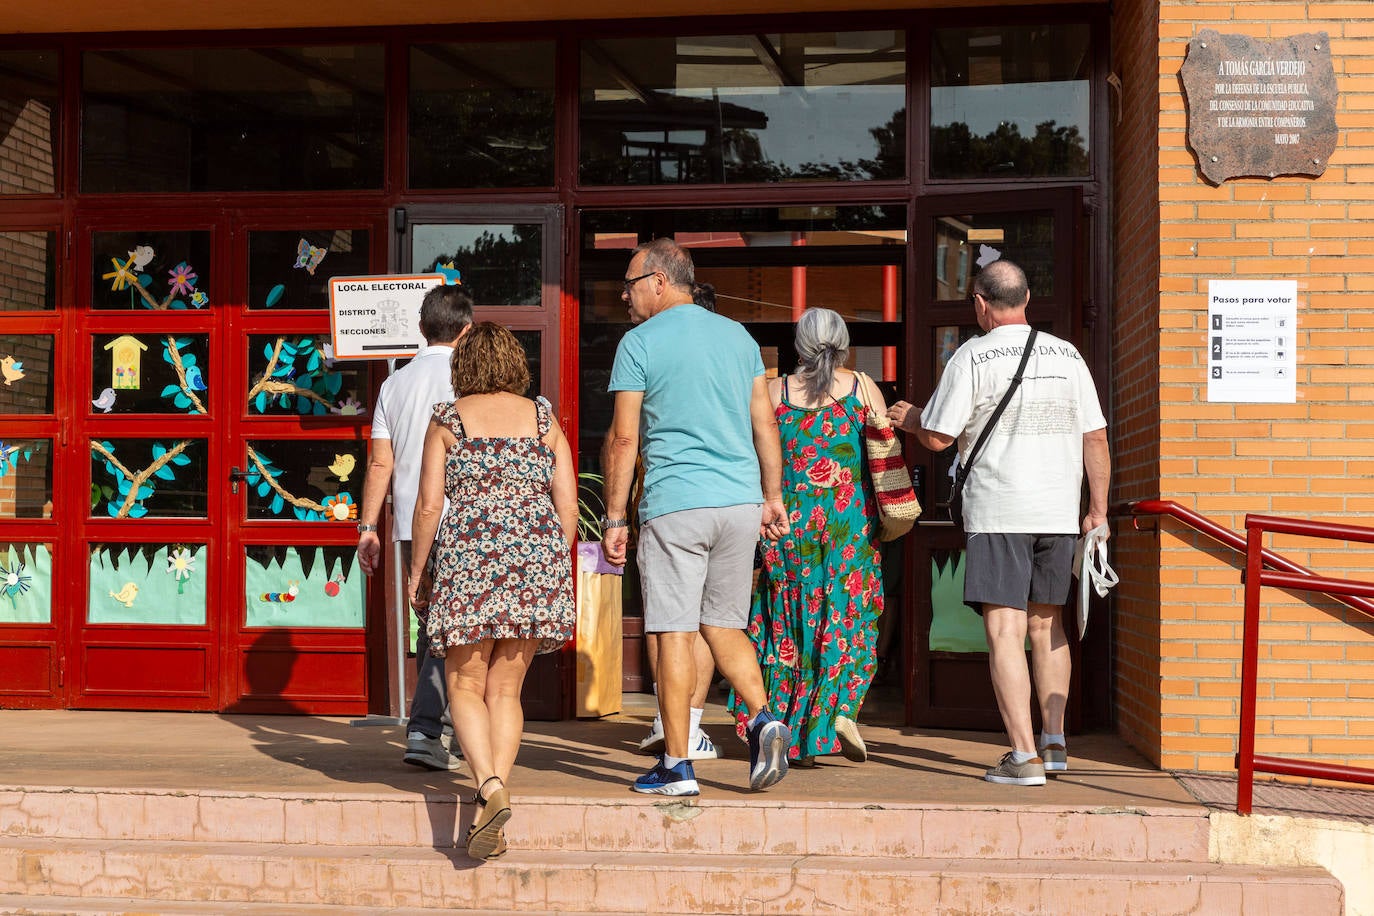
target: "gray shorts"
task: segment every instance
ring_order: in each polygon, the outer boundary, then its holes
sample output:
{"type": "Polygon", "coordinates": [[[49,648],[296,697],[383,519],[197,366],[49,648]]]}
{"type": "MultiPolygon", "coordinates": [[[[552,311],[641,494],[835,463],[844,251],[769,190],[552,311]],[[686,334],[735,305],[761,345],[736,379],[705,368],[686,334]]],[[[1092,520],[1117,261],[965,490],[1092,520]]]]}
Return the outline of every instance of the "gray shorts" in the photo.
{"type": "Polygon", "coordinates": [[[759,503],[725,507],[682,510],[650,519],[641,526],[637,552],[644,606],[645,632],[696,632],[702,624],[723,628],[744,629],[748,623],[754,557],[762,515],[759,503]]]}
{"type": "Polygon", "coordinates": [[[1026,610],[1028,603],[1065,605],[1070,593],[1076,535],[1044,535],[1013,533],[973,533],[968,536],[966,551],[964,601],[981,615],[983,604],[1026,610]]]}

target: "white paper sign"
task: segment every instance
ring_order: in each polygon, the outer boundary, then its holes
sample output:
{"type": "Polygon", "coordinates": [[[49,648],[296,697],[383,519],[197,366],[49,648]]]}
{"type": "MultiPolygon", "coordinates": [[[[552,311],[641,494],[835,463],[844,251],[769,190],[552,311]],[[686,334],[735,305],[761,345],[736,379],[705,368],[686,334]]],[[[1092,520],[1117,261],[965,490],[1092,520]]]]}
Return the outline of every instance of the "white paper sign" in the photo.
{"type": "Polygon", "coordinates": [[[1296,400],[1296,368],[1295,341],[1297,302],[1297,283],[1290,280],[1211,280],[1208,285],[1207,371],[1208,375],[1207,398],[1209,402],[1292,403],[1296,400]]]}
{"type": "Polygon", "coordinates": [[[332,346],[334,360],[397,358],[413,357],[426,342],[419,329],[419,312],[422,299],[429,290],[444,283],[445,279],[441,274],[407,276],[390,275],[378,276],[336,277],[330,280],[330,301],[332,346]]]}

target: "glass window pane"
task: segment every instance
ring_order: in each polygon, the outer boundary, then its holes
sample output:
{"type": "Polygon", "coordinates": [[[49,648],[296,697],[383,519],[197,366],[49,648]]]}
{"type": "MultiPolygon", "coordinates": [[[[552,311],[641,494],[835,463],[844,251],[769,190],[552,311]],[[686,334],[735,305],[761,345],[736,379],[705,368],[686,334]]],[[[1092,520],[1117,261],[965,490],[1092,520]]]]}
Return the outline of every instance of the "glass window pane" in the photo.
{"type": "Polygon", "coordinates": [[[581,65],[581,180],[590,184],[720,183],[901,178],[905,173],[905,37],[901,30],[639,38],[583,41],[581,65]]]}
{"type": "Polygon", "coordinates": [[[460,271],[462,283],[477,305],[517,305],[540,306],[542,302],[542,224],[417,224],[412,233],[412,263],[418,273],[435,273],[438,266],[452,266],[460,271]]]}
{"type": "Polygon", "coordinates": [[[515,329],[511,331],[525,351],[528,359],[530,378],[530,386],[525,395],[533,399],[541,394],[542,356],[542,332],[535,330],[523,330],[515,329]]]}
{"type": "Polygon", "coordinates": [[[92,308],[99,309],[198,310],[209,305],[211,236],[207,231],[98,232],[92,234],[92,308]]]}
{"type": "Polygon", "coordinates": [[[414,188],[503,187],[553,186],[554,159],[554,94],[555,44],[551,42],[416,45],[410,49],[409,148],[409,185],[414,188]]]}
{"type": "Polygon", "coordinates": [[[932,38],[930,171],[933,178],[991,178],[1089,175],[1089,80],[1092,70],[1090,30],[1086,24],[1048,26],[996,26],[934,30],[932,38]]]}
{"type": "Polygon", "coordinates": [[[249,383],[247,389],[247,413],[254,415],[315,415],[332,414],[353,416],[367,413],[368,362],[335,362],[326,355],[327,335],[250,335],[248,345],[249,383]]]}
{"type": "Polygon", "coordinates": [[[31,519],[51,517],[53,492],[52,439],[7,439],[0,442],[0,519],[31,519]]]}
{"type": "Polygon", "coordinates": [[[1054,216],[1051,211],[1016,211],[1018,212],[964,214],[941,216],[935,219],[935,256],[938,262],[930,272],[933,297],[938,301],[964,300],[970,294],[972,277],[985,266],[998,259],[1008,259],[1021,266],[1026,273],[1032,297],[1047,297],[1055,294],[1054,216]]]}
{"type": "Polygon", "coordinates": [[[0,543],[0,623],[49,623],[51,619],[52,593],[52,545],[44,543],[0,543]]]}
{"type": "Polygon", "coordinates": [[[249,232],[249,309],[305,309],[326,310],[329,305],[328,283],[331,278],[370,275],[370,233],[365,229],[257,231],[249,232]]]}
{"type": "Polygon", "coordinates": [[[351,526],[356,523],[366,467],[366,444],[355,440],[293,441],[248,442],[247,488],[247,518],[254,520],[289,520],[343,522],[351,526]]]}
{"type": "Polygon", "coordinates": [[[209,361],[209,334],[161,334],[152,333],[141,335],[92,335],[91,409],[92,413],[207,414],[208,389],[215,376],[209,361]]]}
{"type": "Polygon", "coordinates": [[[0,50],[0,123],[5,127],[0,133],[0,194],[50,194],[56,192],[55,169],[55,147],[60,114],[59,55],[57,51],[28,51],[0,50]]]}
{"type": "Polygon", "coordinates": [[[315,627],[360,628],[364,626],[365,596],[365,578],[357,567],[355,546],[317,546],[251,545],[246,547],[244,593],[246,612],[245,625],[249,627],[315,627]]]}
{"type": "Polygon", "coordinates": [[[14,231],[0,233],[0,311],[8,312],[25,311],[49,311],[55,308],[56,233],[49,231],[14,231]]]}
{"type": "Polygon", "coordinates": [[[87,620],[91,623],[123,623],[169,625],[205,625],[208,570],[205,544],[110,543],[91,545],[87,620]]]}
{"type": "Polygon", "coordinates": [[[207,509],[207,442],[202,439],[131,439],[91,440],[91,514],[95,517],[133,518],[154,517],[205,518],[207,509]]]}
{"type": "Polygon", "coordinates": [[[54,337],[46,334],[0,334],[0,414],[51,414],[53,410],[53,365],[54,337]]]}
{"type": "Polygon", "coordinates": [[[381,188],[384,127],[384,54],[381,45],[359,45],[259,48],[180,48],[166,46],[88,51],[82,57],[82,108],[81,185],[84,192],[305,191],[381,188]]]}

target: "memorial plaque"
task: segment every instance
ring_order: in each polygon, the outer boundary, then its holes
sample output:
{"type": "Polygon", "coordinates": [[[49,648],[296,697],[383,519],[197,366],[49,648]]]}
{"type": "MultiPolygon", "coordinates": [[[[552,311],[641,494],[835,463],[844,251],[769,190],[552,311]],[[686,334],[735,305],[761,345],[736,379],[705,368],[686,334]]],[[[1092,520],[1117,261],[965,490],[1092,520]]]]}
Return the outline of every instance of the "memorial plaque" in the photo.
{"type": "Polygon", "coordinates": [[[1307,33],[1270,41],[1206,29],[1191,40],[1180,72],[1188,108],[1188,138],[1204,176],[1215,184],[1239,176],[1322,175],[1336,146],[1336,84],[1327,32],[1307,33]]]}

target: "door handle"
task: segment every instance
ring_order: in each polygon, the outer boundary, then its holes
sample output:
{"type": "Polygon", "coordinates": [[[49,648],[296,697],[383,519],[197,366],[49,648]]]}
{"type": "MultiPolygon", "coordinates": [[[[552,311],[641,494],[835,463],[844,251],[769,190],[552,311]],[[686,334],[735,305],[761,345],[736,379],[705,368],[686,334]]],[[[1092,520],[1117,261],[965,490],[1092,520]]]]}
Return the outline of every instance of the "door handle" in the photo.
{"type": "Polygon", "coordinates": [[[249,476],[249,472],[235,466],[230,469],[229,477],[231,482],[231,493],[238,494],[239,481],[246,480],[249,476]]]}

